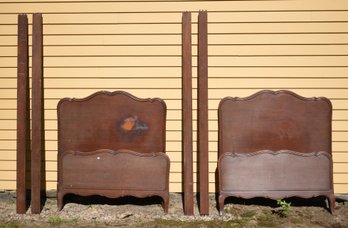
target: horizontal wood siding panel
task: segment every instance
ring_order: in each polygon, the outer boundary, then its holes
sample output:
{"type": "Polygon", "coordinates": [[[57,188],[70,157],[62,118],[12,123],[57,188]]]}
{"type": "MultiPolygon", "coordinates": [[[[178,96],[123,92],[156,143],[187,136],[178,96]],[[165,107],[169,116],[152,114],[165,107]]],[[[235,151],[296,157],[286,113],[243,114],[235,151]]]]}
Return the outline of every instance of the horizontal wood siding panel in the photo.
{"type": "MultiPolygon", "coordinates": [[[[170,192],[181,192],[181,157],[181,11],[193,11],[193,66],[194,172],[197,171],[196,137],[197,103],[197,10],[208,9],[209,77],[209,192],[215,192],[215,172],[217,161],[218,130],[217,125],[217,110],[220,99],[227,96],[242,97],[248,96],[262,89],[288,89],[306,97],[328,96],[333,105],[333,151],[335,192],[339,194],[348,193],[348,36],[348,2],[339,0],[327,1],[323,0],[293,1],[165,1],[161,0],[149,1],[114,1],[108,0],[100,2],[89,0],[42,0],[14,1],[0,0],[0,189],[15,189],[16,133],[17,13],[28,13],[39,12],[43,13],[44,29],[45,124],[47,189],[55,189],[57,173],[57,118],[56,109],[58,101],[64,97],[85,97],[99,90],[125,90],[139,97],[159,97],[164,99],[167,105],[167,153],[171,159],[170,192]]],[[[29,42],[31,43],[32,14],[29,14],[29,42]]]]}

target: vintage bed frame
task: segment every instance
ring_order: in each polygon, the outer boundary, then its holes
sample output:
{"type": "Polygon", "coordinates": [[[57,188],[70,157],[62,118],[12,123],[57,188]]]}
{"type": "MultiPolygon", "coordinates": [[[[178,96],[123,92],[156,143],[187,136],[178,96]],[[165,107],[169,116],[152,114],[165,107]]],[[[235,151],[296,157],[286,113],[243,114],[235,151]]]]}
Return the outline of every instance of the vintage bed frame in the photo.
{"type": "Polygon", "coordinates": [[[219,159],[218,163],[219,183],[219,211],[223,214],[225,198],[231,196],[245,198],[264,197],[274,199],[281,199],[295,196],[305,198],[324,196],[329,199],[329,209],[333,213],[335,201],[333,186],[333,175],[331,145],[331,128],[332,106],[328,98],[305,98],[287,90],[277,91],[264,90],[246,98],[228,97],[221,100],[219,107],[219,159]]]}
{"type": "Polygon", "coordinates": [[[152,196],[160,196],[163,200],[163,209],[167,214],[169,201],[169,174],[170,162],[168,157],[165,153],[166,106],[163,100],[157,98],[153,99],[141,99],[122,91],[109,92],[105,91],[100,91],[82,99],[63,98],[58,105],[58,209],[62,210],[64,196],[70,193],[83,196],[94,195],[100,195],[113,198],[125,196],[145,197],[152,196]]]}

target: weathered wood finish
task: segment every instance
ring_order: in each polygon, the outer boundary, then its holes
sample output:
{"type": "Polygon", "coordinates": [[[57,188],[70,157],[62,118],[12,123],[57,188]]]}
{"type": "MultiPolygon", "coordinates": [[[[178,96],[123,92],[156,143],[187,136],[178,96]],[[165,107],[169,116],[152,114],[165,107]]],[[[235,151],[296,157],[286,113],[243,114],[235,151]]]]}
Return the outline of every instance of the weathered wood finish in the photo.
{"type": "Polygon", "coordinates": [[[42,14],[33,14],[32,51],[32,140],[31,163],[31,213],[40,213],[42,208],[42,201],[41,197],[42,191],[42,173],[41,167],[43,148],[43,131],[44,133],[43,124],[43,35],[42,14]]]}
{"type": "Polygon", "coordinates": [[[182,16],[182,126],[182,137],[183,149],[183,174],[184,214],[187,215],[194,215],[193,189],[193,151],[192,134],[193,130],[192,125],[192,49],[191,26],[191,12],[184,12],[182,16]]]}
{"type": "Polygon", "coordinates": [[[198,17],[198,140],[198,167],[199,173],[198,177],[199,187],[199,209],[201,215],[209,215],[209,181],[208,150],[208,50],[207,37],[208,33],[207,18],[207,11],[200,11],[198,17]]]}
{"type": "Polygon", "coordinates": [[[229,196],[249,198],[254,197],[266,197],[274,199],[296,196],[305,198],[316,196],[326,196],[329,200],[329,207],[332,213],[334,209],[335,201],[333,187],[333,174],[331,153],[331,130],[332,108],[331,102],[325,98],[305,98],[289,91],[269,91],[265,90],[245,98],[224,98],[219,104],[219,160],[218,164],[219,176],[219,203],[220,213],[223,213],[224,199],[229,196]],[[273,177],[269,180],[264,177],[273,172],[273,177]],[[255,178],[261,178],[257,182],[255,178]],[[323,158],[318,162],[319,157],[323,158]]]}
{"type": "Polygon", "coordinates": [[[105,91],[100,91],[86,98],[80,99],[74,99],[66,98],[61,100],[58,105],[58,210],[62,209],[64,196],[69,193],[77,194],[83,196],[96,194],[114,198],[129,195],[138,197],[159,196],[163,199],[163,208],[167,213],[169,202],[169,159],[165,152],[166,110],[166,106],[163,100],[157,98],[153,99],[141,99],[122,91],[109,92],[105,91]]]}
{"type": "Polygon", "coordinates": [[[27,207],[27,203],[26,190],[27,192],[26,183],[27,176],[26,173],[26,165],[27,155],[30,149],[30,122],[29,106],[30,102],[29,93],[29,68],[28,64],[29,60],[28,49],[28,20],[27,15],[23,14],[18,15],[18,46],[17,53],[18,51],[17,63],[17,150],[16,193],[16,212],[21,214],[26,213],[27,207]]]}

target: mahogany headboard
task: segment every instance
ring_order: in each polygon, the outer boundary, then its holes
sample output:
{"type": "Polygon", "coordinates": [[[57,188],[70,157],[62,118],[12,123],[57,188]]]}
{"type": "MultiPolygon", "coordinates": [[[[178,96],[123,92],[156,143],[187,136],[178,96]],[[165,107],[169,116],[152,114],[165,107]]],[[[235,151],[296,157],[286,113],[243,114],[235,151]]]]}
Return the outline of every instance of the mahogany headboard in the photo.
{"type": "Polygon", "coordinates": [[[231,97],[226,97],[220,102],[219,109],[219,156],[226,152],[239,153],[245,153],[263,150],[271,150],[276,151],[285,149],[304,153],[325,151],[331,154],[331,126],[332,106],[330,102],[327,98],[304,98],[292,92],[284,90],[276,91],[263,90],[245,98],[231,97]]]}
{"type": "Polygon", "coordinates": [[[58,130],[59,154],[69,151],[80,151],[85,152],[103,149],[118,150],[129,150],[143,153],[158,152],[165,152],[166,110],[166,106],[163,100],[157,98],[153,99],[140,99],[135,97],[128,93],[121,91],[112,92],[100,91],[82,99],[74,99],[66,98],[61,100],[58,105],[58,130]]]}

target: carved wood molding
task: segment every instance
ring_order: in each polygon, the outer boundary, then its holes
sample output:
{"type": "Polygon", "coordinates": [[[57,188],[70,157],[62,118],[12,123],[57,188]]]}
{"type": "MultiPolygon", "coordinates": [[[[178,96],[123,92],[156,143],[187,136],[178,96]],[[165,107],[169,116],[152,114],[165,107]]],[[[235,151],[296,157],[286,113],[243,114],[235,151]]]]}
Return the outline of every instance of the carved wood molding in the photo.
{"type": "Polygon", "coordinates": [[[228,156],[233,157],[239,157],[243,158],[257,156],[264,154],[269,154],[275,156],[286,154],[303,157],[316,157],[323,156],[327,157],[331,162],[332,160],[332,155],[329,153],[325,151],[313,152],[304,153],[290,150],[281,150],[277,151],[267,150],[262,150],[258,151],[249,153],[240,153],[226,152],[223,154],[221,156],[219,160],[220,160],[224,157],[228,156]]]}
{"type": "Polygon", "coordinates": [[[228,96],[222,99],[219,104],[219,109],[224,102],[229,101],[246,101],[254,99],[259,96],[264,95],[272,95],[276,96],[284,94],[288,95],[303,101],[308,102],[323,102],[327,103],[331,110],[332,108],[332,104],[330,100],[328,98],[324,97],[304,97],[297,94],[291,91],[287,90],[261,90],[249,96],[245,97],[236,97],[228,96]]]}
{"type": "Polygon", "coordinates": [[[156,98],[140,98],[133,95],[127,92],[119,90],[117,91],[107,91],[101,90],[103,91],[98,91],[86,97],[82,98],[67,98],[69,97],[64,98],[59,101],[57,106],[58,108],[65,102],[86,102],[90,100],[94,100],[92,99],[99,96],[111,96],[109,97],[115,96],[122,95],[127,97],[135,101],[142,102],[147,102],[152,103],[159,102],[162,106],[163,104],[164,109],[166,109],[166,103],[162,100],[164,99],[156,98]]]}

